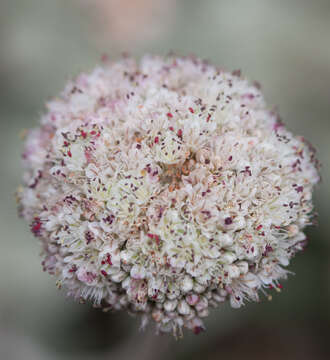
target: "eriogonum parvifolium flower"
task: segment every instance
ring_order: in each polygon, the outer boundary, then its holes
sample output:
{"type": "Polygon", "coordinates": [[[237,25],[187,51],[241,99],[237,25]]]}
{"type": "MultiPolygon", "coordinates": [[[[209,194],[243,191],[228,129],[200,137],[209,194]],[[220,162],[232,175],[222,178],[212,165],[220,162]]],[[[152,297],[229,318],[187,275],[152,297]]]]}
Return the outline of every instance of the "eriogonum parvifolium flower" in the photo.
{"type": "Polygon", "coordinates": [[[237,72],[229,73],[195,58],[146,56],[138,63],[129,57],[114,63],[107,62],[88,74],[82,74],[68,84],[60,96],[50,101],[39,127],[28,132],[23,155],[25,168],[23,186],[18,192],[21,215],[30,222],[32,232],[41,240],[44,268],[75,298],[89,300],[105,309],[122,310],[142,314],[142,325],[153,319],[159,331],[180,335],[184,326],[199,333],[204,327],[202,318],[207,317],[210,308],[228,300],[233,308],[238,308],[248,300],[258,301],[260,291],[281,287],[279,280],[286,278],[288,272],[285,268],[295,253],[303,249],[305,238],[302,229],[312,221],[312,189],[319,179],[317,162],[312,147],[301,137],[295,136],[286,129],[276,113],[267,107],[258,86],[250,84],[237,72]]]}

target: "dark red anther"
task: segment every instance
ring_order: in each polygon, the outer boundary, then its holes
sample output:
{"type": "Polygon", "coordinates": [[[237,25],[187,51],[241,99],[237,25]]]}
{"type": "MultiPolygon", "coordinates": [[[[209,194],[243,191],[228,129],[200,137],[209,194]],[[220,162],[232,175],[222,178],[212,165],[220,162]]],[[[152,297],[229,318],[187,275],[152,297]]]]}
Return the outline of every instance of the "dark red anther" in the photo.
{"type": "Polygon", "coordinates": [[[160,239],[158,235],[154,235],[155,240],[157,245],[161,244],[160,243],[160,239]]]}
{"type": "Polygon", "coordinates": [[[73,264],[71,268],[70,270],[69,268],[69,272],[72,273],[77,271],[77,268],[75,264],[73,264]]]}
{"type": "Polygon", "coordinates": [[[159,138],[157,135],[154,140],[154,141],[156,144],[159,143],[159,138]]]}
{"type": "Polygon", "coordinates": [[[169,130],[174,131],[174,129],[171,125],[169,128],[169,130]]]}
{"type": "Polygon", "coordinates": [[[31,229],[32,233],[36,236],[40,236],[40,232],[42,227],[42,223],[39,217],[35,217],[37,218],[34,218],[34,220],[31,225],[31,229]]]}
{"type": "Polygon", "coordinates": [[[241,75],[241,70],[239,69],[235,70],[232,72],[233,77],[234,76],[240,77],[241,75]]]}
{"type": "Polygon", "coordinates": [[[191,107],[189,107],[189,111],[192,113],[194,113],[194,109],[191,107]]]}
{"type": "Polygon", "coordinates": [[[94,238],[92,233],[90,232],[92,231],[87,231],[85,234],[86,243],[87,245],[91,243],[91,242],[94,238]]]}
{"type": "Polygon", "coordinates": [[[283,127],[285,125],[280,121],[276,122],[273,126],[274,131],[278,132],[277,131],[278,129],[283,127]]]}
{"type": "Polygon", "coordinates": [[[197,335],[201,333],[203,330],[204,332],[204,328],[201,326],[195,326],[193,330],[194,334],[197,335]]]}
{"type": "Polygon", "coordinates": [[[232,224],[233,221],[231,217],[227,217],[226,219],[225,217],[225,224],[228,225],[232,224]]]}
{"type": "Polygon", "coordinates": [[[111,266],[112,265],[111,256],[109,253],[107,255],[106,262],[111,266]]]}
{"type": "Polygon", "coordinates": [[[167,115],[168,118],[173,118],[173,117],[172,113],[168,112],[167,115]]]}
{"type": "Polygon", "coordinates": [[[87,136],[87,133],[85,131],[81,130],[81,135],[85,140],[87,136]]]}
{"type": "Polygon", "coordinates": [[[108,274],[107,273],[105,270],[101,270],[101,274],[106,277],[107,277],[108,274]]]}
{"type": "Polygon", "coordinates": [[[67,155],[70,157],[72,157],[72,154],[70,150],[68,150],[67,155]]]}
{"type": "Polygon", "coordinates": [[[177,136],[181,138],[182,138],[183,131],[181,130],[183,129],[179,129],[177,133],[177,136]]]}
{"type": "Polygon", "coordinates": [[[38,232],[41,228],[41,224],[42,223],[38,222],[34,224],[32,228],[32,230],[34,233],[38,232]]]}
{"type": "Polygon", "coordinates": [[[262,255],[265,256],[267,256],[269,252],[272,252],[273,250],[272,246],[268,245],[266,245],[265,248],[265,250],[262,255]]]}

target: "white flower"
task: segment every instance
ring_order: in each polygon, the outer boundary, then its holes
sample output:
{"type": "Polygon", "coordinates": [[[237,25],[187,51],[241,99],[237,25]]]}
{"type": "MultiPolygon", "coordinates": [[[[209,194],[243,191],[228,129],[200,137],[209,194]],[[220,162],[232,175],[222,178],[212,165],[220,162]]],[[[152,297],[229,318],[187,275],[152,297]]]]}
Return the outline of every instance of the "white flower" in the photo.
{"type": "Polygon", "coordinates": [[[290,133],[266,105],[259,89],[240,76],[222,71],[198,59],[169,56],[165,58],[146,56],[139,63],[127,59],[95,69],[92,73],[82,75],[68,84],[60,97],[51,101],[38,129],[29,131],[23,156],[25,170],[22,189],[18,192],[21,213],[31,224],[31,231],[42,241],[44,269],[55,276],[73,297],[91,300],[107,308],[142,313],[143,327],[151,318],[159,331],[180,334],[184,326],[198,333],[204,328],[201,318],[208,316],[209,308],[227,300],[235,308],[242,306],[245,300],[257,301],[259,290],[281,287],[278,280],[286,278],[288,271],[284,269],[296,253],[303,249],[305,238],[302,229],[312,221],[312,187],[319,181],[318,164],[312,148],[305,140],[290,133]]]}

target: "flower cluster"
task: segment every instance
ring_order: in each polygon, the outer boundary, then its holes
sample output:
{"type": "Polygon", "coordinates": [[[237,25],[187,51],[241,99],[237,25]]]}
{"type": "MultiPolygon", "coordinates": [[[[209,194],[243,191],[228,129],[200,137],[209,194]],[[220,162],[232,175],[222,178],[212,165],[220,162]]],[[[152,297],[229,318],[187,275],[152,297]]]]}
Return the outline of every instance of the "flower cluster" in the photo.
{"type": "Polygon", "coordinates": [[[126,309],[131,313],[141,313],[143,326],[152,318],[159,331],[180,335],[184,326],[198,333],[205,328],[201,319],[208,316],[210,308],[228,300],[233,308],[238,308],[247,300],[259,301],[258,292],[280,287],[279,279],[286,278],[288,272],[285,268],[293,255],[304,248],[305,238],[302,229],[312,221],[312,189],[319,179],[316,153],[307,141],[294,135],[286,129],[275,112],[267,108],[258,84],[250,84],[237,72],[229,73],[196,58],[146,56],[138,63],[128,57],[114,63],[107,62],[88,74],[82,74],[68,84],[59,97],[50,101],[39,127],[28,132],[23,156],[25,169],[23,185],[18,192],[20,214],[30,222],[32,231],[40,240],[43,251],[43,268],[57,278],[59,286],[63,285],[71,296],[84,300],[89,299],[104,309],[126,309]]]}

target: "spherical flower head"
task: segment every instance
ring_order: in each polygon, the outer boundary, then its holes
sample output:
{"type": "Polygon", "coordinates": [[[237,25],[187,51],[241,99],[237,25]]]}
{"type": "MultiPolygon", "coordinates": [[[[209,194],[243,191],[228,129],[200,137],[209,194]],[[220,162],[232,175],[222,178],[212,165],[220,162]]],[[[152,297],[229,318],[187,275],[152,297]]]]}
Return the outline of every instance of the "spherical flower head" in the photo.
{"type": "Polygon", "coordinates": [[[28,132],[23,155],[25,170],[22,188],[18,192],[20,214],[30,222],[32,231],[42,244],[44,269],[56,277],[59,285],[67,289],[69,294],[80,300],[90,300],[102,308],[115,310],[126,309],[131,313],[141,313],[143,326],[151,319],[161,333],[171,331],[179,337],[184,326],[197,333],[204,329],[202,318],[207,317],[210,308],[228,300],[233,308],[239,308],[247,300],[259,301],[259,291],[281,287],[279,280],[287,277],[286,267],[295,253],[303,249],[305,242],[304,227],[312,222],[312,188],[319,180],[317,161],[311,144],[287,130],[276,113],[267,107],[258,86],[250,84],[237,72],[229,73],[195,58],[146,56],[138,63],[128,57],[114,63],[106,63],[87,74],[82,74],[68,84],[59,97],[50,101],[39,127],[28,132]]]}

